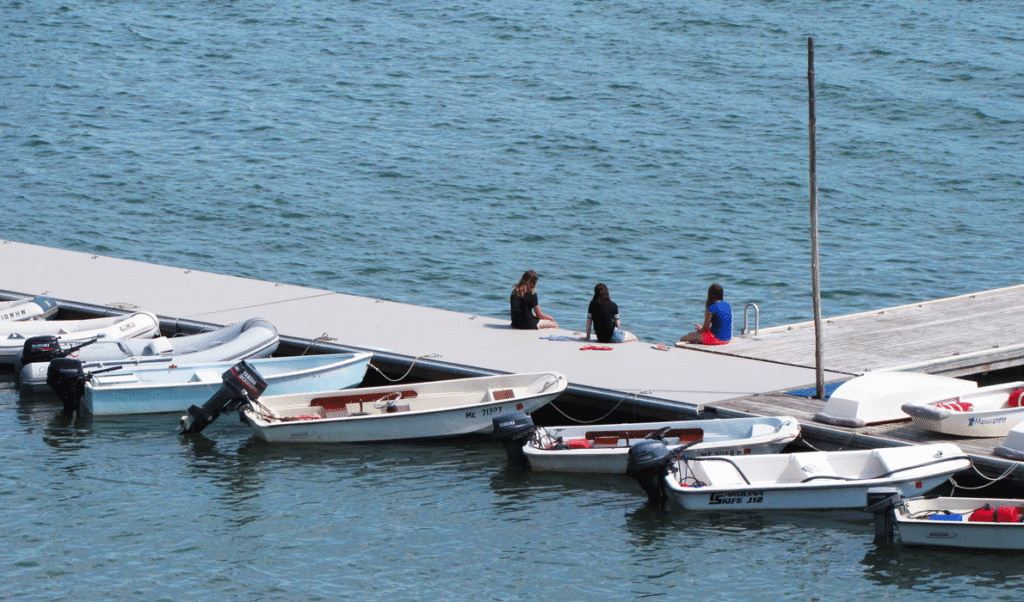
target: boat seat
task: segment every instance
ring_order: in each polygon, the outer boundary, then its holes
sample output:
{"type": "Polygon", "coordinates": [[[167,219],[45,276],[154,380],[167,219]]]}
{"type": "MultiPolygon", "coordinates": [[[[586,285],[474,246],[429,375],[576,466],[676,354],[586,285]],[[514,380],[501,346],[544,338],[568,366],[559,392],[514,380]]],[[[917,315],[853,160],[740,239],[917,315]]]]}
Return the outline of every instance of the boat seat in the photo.
{"type": "Polygon", "coordinates": [[[174,348],[166,337],[159,337],[154,339],[144,347],[142,355],[145,356],[159,355],[172,352],[174,348]]]}
{"type": "Polygon", "coordinates": [[[747,434],[747,438],[760,437],[770,435],[776,432],[776,428],[768,424],[754,423],[747,434]]]}
{"type": "Polygon", "coordinates": [[[779,477],[781,482],[799,483],[804,482],[810,479],[819,480],[824,477],[840,477],[833,468],[821,454],[816,452],[792,453],[789,462],[779,477]]]}
{"type": "MultiPolygon", "coordinates": [[[[655,431],[651,429],[635,429],[628,430],[589,431],[585,433],[585,438],[594,442],[599,445],[608,445],[613,437],[617,441],[622,438],[627,446],[636,441],[643,439],[655,431]]],[[[680,443],[684,443],[703,440],[704,432],[702,428],[675,428],[667,431],[664,435],[665,439],[678,438],[680,443]]]]}
{"type": "Polygon", "coordinates": [[[700,471],[704,473],[705,478],[701,479],[712,486],[743,485],[747,484],[740,472],[732,463],[725,461],[704,459],[699,461],[700,471]]]}
{"type": "MultiPolygon", "coordinates": [[[[372,393],[370,394],[356,394],[329,396],[314,398],[310,403],[311,406],[320,407],[327,411],[335,411],[344,409],[349,412],[347,406],[350,404],[357,404],[358,408],[354,408],[350,411],[367,411],[363,408],[363,404],[368,404],[371,409],[374,403],[382,399],[382,393],[372,393]]],[[[402,399],[416,398],[419,394],[414,390],[404,390],[398,392],[400,396],[396,397],[392,394],[393,402],[402,399]]]]}

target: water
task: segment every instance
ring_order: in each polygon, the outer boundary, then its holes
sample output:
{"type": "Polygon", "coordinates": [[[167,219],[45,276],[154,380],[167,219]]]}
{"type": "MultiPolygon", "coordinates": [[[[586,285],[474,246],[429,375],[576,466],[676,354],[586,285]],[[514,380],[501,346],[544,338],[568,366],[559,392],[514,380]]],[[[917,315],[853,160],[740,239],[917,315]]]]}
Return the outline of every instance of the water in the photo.
{"type": "MultiPolygon", "coordinates": [[[[814,35],[824,314],[836,315],[1016,284],[1023,277],[1014,235],[1023,218],[1020,165],[1024,165],[1024,18],[1016,2],[670,2],[625,0],[574,2],[96,2],[43,0],[0,4],[0,187],[6,239],[301,285],[504,318],[511,286],[527,267],[540,271],[540,303],[567,328],[582,328],[593,284],[606,282],[628,328],[650,341],[673,341],[697,319],[708,283],[719,280],[736,308],[757,301],[763,326],[810,319],[809,285],[806,39],[814,35]]],[[[871,543],[871,521],[855,513],[730,517],[647,512],[631,482],[512,475],[490,442],[278,450],[257,444],[233,421],[220,421],[208,439],[180,440],[169,417],[87,423],[62,419],[53,399],[20,399],[6,380],[0,394],[5,599],[177,599],[207,596],[261,599],[339,599],[678,597],[817,599],[1009,599],[1020,586],[1019,567],[989,555],[878,551],[871,543]]]]}

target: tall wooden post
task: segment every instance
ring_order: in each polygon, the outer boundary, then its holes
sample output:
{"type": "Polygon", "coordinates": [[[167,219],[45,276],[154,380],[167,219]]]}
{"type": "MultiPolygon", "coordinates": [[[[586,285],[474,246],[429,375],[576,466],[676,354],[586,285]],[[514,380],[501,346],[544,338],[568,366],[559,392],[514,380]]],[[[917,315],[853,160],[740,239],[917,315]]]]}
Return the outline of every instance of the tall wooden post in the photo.
{"type": "Polygon", "coordinates": [[[819,400],[824,398],[823,346],[821,319],[820,281],[820,267],[818,233],[818,200],[816,178],[816,155],[815,136],[816,128],[815,105],[814,64],[814,47],[813,38],[808,38],[808,75],[809,97],[809,156],[810,188],[810,223],[811,245],[812,288],[815,334],[816,396],[819,400]]]}

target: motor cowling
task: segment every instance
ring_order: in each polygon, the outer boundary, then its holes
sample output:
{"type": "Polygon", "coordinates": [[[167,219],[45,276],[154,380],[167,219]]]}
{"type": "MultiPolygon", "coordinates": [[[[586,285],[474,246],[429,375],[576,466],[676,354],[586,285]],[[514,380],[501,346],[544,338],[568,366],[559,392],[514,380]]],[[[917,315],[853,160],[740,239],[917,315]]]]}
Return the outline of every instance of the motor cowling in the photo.
{"type": "Polygon", "coordinates": [[[523,447],[528,439],[532,436],[536,428],[531,417],[524,412],[519,411],[498,416],[492,419],[493,428],[492,439],[501,442],[504,446],[509,463],[514,466],[523,469],[529,469],[529,463],[528,459],[523,451],[523,447]]]}
{"type": "Polygon", "coordinates": [[[875,531],[874,544],[879,545],[900,543],[899,533],[896,524],[895,509],[903,504],[902,490],[895,487],[874,487],[869,489],[866,495],[866,504],[865,511],[874,514],[875,524],[875,531]]]}
{"type": "Polygon", "coordinates": [[[188,408],[187,413],[181,420],[182,433],[199,433],[218,418],[220,414],[239,408],[250,401],[258,398],[267,388],[267,382],[247,361],[242,361],[222,374],[222,387],[206,402],[202,406],[194,405],[188,408]]]}
{"type": "Polygon", "coordinates": [[[63,404],[64,413],[70,415],[75,413],[79,408],[80,401],[84,393],[84,388],[87,378],[80,360],[69,358],[58,357],[51,360],[48,367],[46,382],[56,394],[63,404]]]}
{"type": "Polygon", "coordinates": [[[43,335],[27,338],[24,344],[21,360],[22,366],[34,363],[44,362],[48,362],[56,358],[65,356],[62,350],[58,336],[52,335],[43,335]]]}
{"type": "Polygon", "coordinates": [[[627,475],[632,476],[647,494],[649,503],[664,506],[668,499],[665,482],[673,458],[673,454],[661,439],[644,439],[630,446],[627,456],[627,475]]]}

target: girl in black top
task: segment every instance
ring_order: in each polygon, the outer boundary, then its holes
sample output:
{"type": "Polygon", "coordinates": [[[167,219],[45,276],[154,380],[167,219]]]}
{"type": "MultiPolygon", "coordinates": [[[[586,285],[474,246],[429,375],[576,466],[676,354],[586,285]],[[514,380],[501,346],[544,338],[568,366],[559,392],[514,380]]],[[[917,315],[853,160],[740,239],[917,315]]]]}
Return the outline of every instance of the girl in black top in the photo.
{"type": "Polygon", "coordinates": [[[637,340],[636,336],[621,329],[618,308],[616,304],[610,300],[610,294],[607,288],[602,282],[595,286],[594,296],[589,305],[586,326],[586,340],[590,339],[592,325],[598,341],[604,343],[618,343],[637,340]]]}
{"type": "Polygon", "coordinates": [[[533,270],[528,270],[523,275],[519,282],[514,288],[510,297],[511,321],[511,328],[518,329],[558,328],[557,323],[540,309],[536,292],[536,287],[538,276],[533,270]]]}

